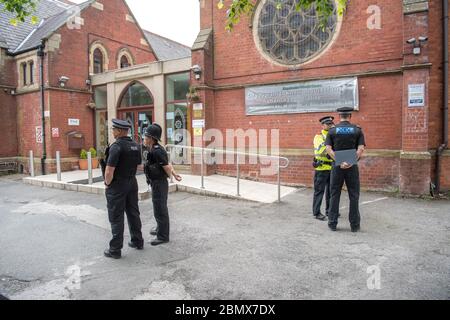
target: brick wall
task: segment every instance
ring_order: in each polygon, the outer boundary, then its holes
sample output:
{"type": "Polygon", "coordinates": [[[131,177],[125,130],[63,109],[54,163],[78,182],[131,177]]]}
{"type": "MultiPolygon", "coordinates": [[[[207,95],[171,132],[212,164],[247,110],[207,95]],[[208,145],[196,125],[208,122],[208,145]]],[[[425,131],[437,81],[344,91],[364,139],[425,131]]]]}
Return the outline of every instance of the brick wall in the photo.
{"type": "MultiPolygon", "coordinates": [[[[79,131],[84,135],[85,139],[84,149],[94,146],[95,132],[94,121],[95,117],[93,112],[87,105],[91,99],[91,93],[85,81],[89,78],[89,49],[92,43],[100,42],[107,52],[109,61],[108,70],[118,69],[117,63],[119,51],[125,48],[132,54],[135,64],[149,63],[156,60],[151,48],[141,42],[144,36],[136,24],[126,19],[126,15],[132,15],[123,0],[99,1],[103,6],[103,11],[91,6],[80,13],[83,23],[80,28],[69,28],[66,24],[56,31],[57,36],[47,43],[45,61],[44,80],[46,88],[45,95],[45,110],[50,112],[50,117],[46,118],[47,168],[49,172],[54,171],[54,160],[56,151],[60,151],[64,162],[63,169],[71,169],[77,164],[72,159],[79,157],[79,150],[72,150],[68,148],[67,133],[71,131],[79,131]],[[59,78],[64,75],[70,78],[64,89],[59,87],[59,78]],[[68,119],[79,119],[80,126],[68,126],[68,119]],[[52,128],[59,128],[59,137],[52,136],[52,128]]],[[[30,150],[34,151],[36,157],[42,157],[42,144],[36,144],[36,126],[41,126],[40,95],[38,91],[17,95],[17,123],[19,135],[18,148],[18,156],[27,157],[30,150]]],[[[28,165],[26,161],[22,161],[27,171],[28,165]]],[[[38,75],[38,68],[34,74],[38,75]]]]}
{"type": "MultiPolygon", "coordinates": [[[[267,129],[276,128],[280,130],[280,148],[304,151],[311,148],[314,135],[321,129],[317,119],[325,115],[320,113],[261,116],[245,116],[245,86],[358,74],[359,85],[360,110],[354,114],[352,122],[363,126],[369,155],[360,162],[362,187],[371,189],[394,190],[415,193],[426,193],[432,174],[432,159],[420,153],[432,152],[439,144],[441,131],[442,107],[442,33],[441,26],[442,8],[434,1],[430,1],[430,10],[408,14],[404,14],[402,1],[379,0],[375,2],[366,0],[350,2],[336,40],[324,54],[316,60],[298,67],[281,67],[266,60],[255,45],[250,18],[244,17],[231,33],[225,31],[225,10],[217,10],[213,0],[204,0],[201,12],[201,25],[203,29],[213,27],[213,75],[195,84],[215,87],[213,105],[208,107],[212,115],[207,127],[224,130],[228,128],[257,129],[267,129]],[[408,84],[426,83],[426,107],[413,110],[407,108],[408,84]],[[370,30],[367,26],[367,21],[371,14],[366,11],[372,5],[377,5],[381,10],[381,29],[370,30]],[[408,38],[428,35],[430,41],[423,46],[421,56],[413,55],[411,45],[405,43],[408,38]],[[402,151],[412,152],[406,156],[400,155],[402,151]],[[418,66],[432,62],[432,66],[418,66]]],[[[285,183],[312,185],[311,156],[291,156],[291,165],[282,176],[285,183]]],[[[207,67],[210,60],[194,51],[193,61],[207,67]]],[[[216,166],[215,170],[226,174],[235,175],[235,166],[216,166]]],[[[243,177],[256,178],[255,169],[242,167],[243,177]]],[[[448,173],[443,173],[443,185],[448,187],[448,173]]],[[[448,165],[446,156],[443,167],[448,165]]]]}
{"type": "Polygon", "coordinates": [[[49,57],[49,78],[51,86],[58,86],[58,80],[61,75],[67,75],[70,79],[67,84],[67,88],[86,90],[87,87],[85,82],[89,75],[89,48],[92,43],[99,41],[107,51],[109,63],[108,70],[113,70],[118,69],[117,62],[117,55],[121,49],[127,48],[132,55],[136,64],[148,63],[156,60],[151,48],[142,44],[140,40],[144,37],[136,24],[127,20],[125,15],[130,13],[123,0],[98,1],[103,4],[103,11],[99,10],[93,7],[89,7],[81,12],[81,16],[84,20],[84,25],[79,29],[70,29],[65,25],[56,32],[61,35],[61,42],[58,49],[48,53],[49,57]]]}

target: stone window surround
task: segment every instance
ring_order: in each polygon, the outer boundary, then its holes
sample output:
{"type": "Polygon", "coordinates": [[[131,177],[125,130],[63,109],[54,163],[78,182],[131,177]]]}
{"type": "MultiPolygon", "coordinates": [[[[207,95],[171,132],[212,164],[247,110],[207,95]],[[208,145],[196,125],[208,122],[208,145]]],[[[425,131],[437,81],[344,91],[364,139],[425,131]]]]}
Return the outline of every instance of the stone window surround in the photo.
{"type": "Polygon", "coordinates": [[[341,28],[342,24],[342,17],[338,15],[337,17],[336,26],[333,36],[329,41],[327,45],[315,55],[311,56],[310,59],[305,61],[298,64],[285,64],[278,61],[273,58],[267,53],[265,51],[259,40],[258,28],[260,15],[263,7],[267,0],[257,0],[255,4],[255,12],[253,13],[251,26],[253,31],[253,36],[255,45],[258,52],[268,61],[272,64],[283,67],[293,68],[297,68],[311,63],[317,60],[323,56],[332,46],[336,41],[340,33],[341,28]]]}
{"type": "Polygon", "coordinates": [[[108,52],[105,46],[99,41],[96,41],[91,44],[89,54],[89,71],[90,75],[94,75],[94,52],[97,48],[98,49],[102,52],[103,56],[103,72],[107,72],[109,68],[109,57],[108,52]]]}
{"type": "Polygon", "coordinates": [[[36,81],[36,74],[37,76],[36,68],[38,64],[38,58],[35,51],[31,53],[16,59],[16,68],[18,77],[17,82],[18,80],[18,87],[17,85],[18,90],[32,90],[37,89],[39,85],[38,82],[40,81],[36,81]],[[33,67],[33,79],[31,83],[29,76],[30,76],[30,72],[31,62],[33,67]],[[26,71],[24,75],[23,67],[24,63],[26,66],[26,71]],[[26,85],[24,85],[24,77],[26,77],[26,85]]]}
{"type": "Polygon", "coordinates": [[[124,47],[119,50],[117,56],[117,69],[121,69],[121,58],[124,56],[126,56],[130,65],[131,66],[135,65],[135,61],[133,57],[133,56],[128,48],[124,47]]]}

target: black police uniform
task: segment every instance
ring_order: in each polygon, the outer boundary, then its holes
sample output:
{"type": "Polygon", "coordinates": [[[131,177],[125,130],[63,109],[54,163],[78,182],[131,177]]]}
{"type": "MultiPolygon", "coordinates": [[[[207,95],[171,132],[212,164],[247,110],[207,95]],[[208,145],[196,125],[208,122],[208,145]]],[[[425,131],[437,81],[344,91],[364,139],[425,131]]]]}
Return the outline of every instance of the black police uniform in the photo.
{"type": "Polygon", "coordinates": [[[157,226],[156,230],[157,234],[157,239],[165,242],[169,241],[170,226],[169,219],[168,208],[167,204],[169,187],[168,181],[168,177],[163,168],[163,167],[168,165],[168,155],[165,149],[160,144],[154,144],[152,148],[147,155],[147,163],[145,169],[148,184],[151,186],[152,192],[152,196],[153,210],[157,226]]]}
{"type": "MultiPolygon", "coordinates": [[[[139,248],[143,246],[143,239],[141,230],[142,226],[138,203],[138,186],[136,176],[137,166],[142,163],[140,146],[129,137],[119,137],[109,148],[109,155],[107,161],[107,166],[115,167],[113,180],[107,188],[105,193],[106,195],[109,220],[111,224],[113,238],[110,242],[110,253],[119,255],[123,246],[124,220],[124,211],[126,212],[132,244],[139,248]]],[[[113,126],[117,123],[122,124],[121,120],[113,120],[113,126]]]]}
{"type": "MultiPolygon", "coordinates": [[[[338,166],[333,165],[331,176],[331,190],[330,209],[328,219],[328,224],[331,230],[335,230],[338,222],[339,207],[342,188],[344,181],[347,187],[350,202],[349,219],[352,231],[357,231],[360,226],[360,220],[359,203],[360,189],[359,170],[357,164],[348,169],[342,169],[338,166]]],[[[364,135],[360,127],[347,121],[342,121],[329,131],[325,144],[331,146],[334,151],[356,149],[361,145],[365,145],[364,135]]],[[[342,113],[349,113],[354,109],[342,108],[337,110],[342,113]]]]}

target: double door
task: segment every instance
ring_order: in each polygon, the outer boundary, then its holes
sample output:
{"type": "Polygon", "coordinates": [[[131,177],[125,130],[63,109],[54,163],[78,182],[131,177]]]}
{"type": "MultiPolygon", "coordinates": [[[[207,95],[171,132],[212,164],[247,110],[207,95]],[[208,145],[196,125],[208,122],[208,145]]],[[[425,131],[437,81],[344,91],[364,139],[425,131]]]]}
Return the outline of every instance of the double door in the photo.
{"type": "Polygon", "coordinates": [[[146,127],[151,124],[154,120],[154,114],[153,109],[147,109],[143,110],[133,110],[119,111],[119,118],[123,120],[127,121],[133,125],[129,133],[129,135],[136,143],[141,144],[143,143],[143,138],[144,132],[146,127]]]}

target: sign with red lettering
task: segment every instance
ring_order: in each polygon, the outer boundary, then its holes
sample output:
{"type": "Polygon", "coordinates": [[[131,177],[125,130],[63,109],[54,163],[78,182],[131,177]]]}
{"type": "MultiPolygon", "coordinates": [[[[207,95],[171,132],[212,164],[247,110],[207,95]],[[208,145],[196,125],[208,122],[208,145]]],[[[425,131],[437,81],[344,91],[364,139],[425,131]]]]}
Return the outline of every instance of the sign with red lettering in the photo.
{"type": "Polygon", "coordinates": [[[59,135],[59,128],[52,128],[52,136],[53,138],[57,138],[61,137],[59,135]]]}

